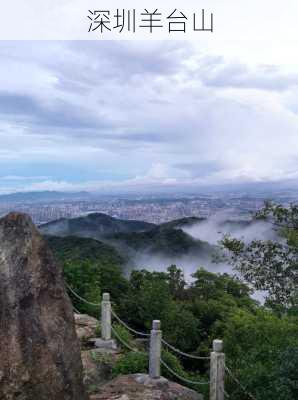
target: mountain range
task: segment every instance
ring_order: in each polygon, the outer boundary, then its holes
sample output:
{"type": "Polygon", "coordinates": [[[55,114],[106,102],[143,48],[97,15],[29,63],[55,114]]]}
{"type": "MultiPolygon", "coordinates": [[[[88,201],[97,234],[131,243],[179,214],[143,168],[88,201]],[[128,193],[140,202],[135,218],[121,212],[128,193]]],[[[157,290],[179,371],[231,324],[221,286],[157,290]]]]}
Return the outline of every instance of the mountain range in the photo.
{"type": "Polygon", "coordinates": [[[30,202],[49,202],[53,201],[74,200],[79,200],[88,199],[92,196],[87,192],[80,192],[72,193],[68,192],[48,191],[38,191],[34,192],[19,192],[7,194],[0,195],[0,203],[7,203],[30,202]]]}
{"type": "Polygon", "coordinates": [[[44,224],[39,227],[43,234],[62,236],[68,236],[89,237],[95,239],[99,239],[119,233],[141,232],[152,229],[156,226],[151,223],[141,221],[129,220],[121,220],[102,213],[92,213],[85,216],[69,219],[63,218],[44,224]]]}
{"type": "Polygon", "coordinates": [[[204,220],[196,217],[178,219],[170,222],[158,225],[142,221],[122,220],[100,213],[95,213],[81,217],[69,219],[61,219],[39,226],[39,229],[42,234],[46,235],[50,244],[54,250],[60,254],[68,254],[70,258],[75,255],[76,258],[86,257],[90,253],[89,258],[102,256],[102,251],[106,251],[110,254],[113,253],[120,264],[128,264],[132,267],[138,266],[136,260],[140,260],[140,256],[146,255],[147,259],[151,257],[158,257],[169,260],[167,262],[175,261],[179,257],[196,257],[199,259],[209,259],[215,247],[204,241],[196,239],[180,228],[184,226],[191,226],[204,220]]]}

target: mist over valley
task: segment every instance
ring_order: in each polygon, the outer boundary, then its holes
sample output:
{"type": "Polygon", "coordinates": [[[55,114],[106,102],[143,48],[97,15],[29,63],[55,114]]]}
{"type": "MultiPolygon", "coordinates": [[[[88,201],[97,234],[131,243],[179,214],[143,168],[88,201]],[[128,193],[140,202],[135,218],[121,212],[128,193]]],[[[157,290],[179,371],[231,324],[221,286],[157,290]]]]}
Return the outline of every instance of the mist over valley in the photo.
{"type": "MultiPolygon", "coordinates": [[[[174,264],[182,270],[186,281],[191,283],[193,272],[202,267],[211,272],[220,273],[236,274],[229,262],[217,257],[223,254],[220,242],[226,234],[249,242],[255,239],[266,240],[277,240],[277,235],[270,223],[252,219],[243,219],[235,217],[229,209],[215,214],[208,218],[200,218],[196,217],[182,218],[158,225],[141,221],[123,220],[112,217],[102,213],[96,213],[77,218],[56,220],[40,226],[40,231],[47,236],[50,244],[57,252],[66,251],[67,255],[76,254],[80,260],[88,259],[105,258],[108,253],[114,263],[120,264],[124,275],[129,275],[132,270],[139,269],[145,269],[149,271],[165,271],[169,266],[174,264]]],[[[262,301],[262,293],[256,293],[255,297],[262,301]]]]}

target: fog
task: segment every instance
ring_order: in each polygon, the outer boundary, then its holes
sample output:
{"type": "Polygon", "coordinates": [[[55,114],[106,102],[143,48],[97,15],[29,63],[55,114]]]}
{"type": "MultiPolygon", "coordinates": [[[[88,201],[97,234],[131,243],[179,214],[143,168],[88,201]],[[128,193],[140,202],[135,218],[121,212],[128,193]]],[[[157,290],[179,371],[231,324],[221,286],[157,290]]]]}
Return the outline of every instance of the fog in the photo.
{"type": "Polygon", "coordinates": [[[208,219],[194,225],[181,227],[183,230],[194,238],[209,242],[211,244],[217,244],[222,239],[224,234],[230,234],[234,237],[243,240],[247,243],[255,239],[260,240],[273,240],[277,239],[275,231],[272,229],[272,225],[263,221],[259,221],[231,220],[231,212],[225,211],[213,215],[208,219]]]}
{"type": "Polygon", "coordinates": [[[166,270],[170,265],[174,264],[182,270],[186,281],[189,282],[193,281],[192,275],[195,271],[201,267],[206,269],[211,272],[220,273],[225,273],[233,274],[231,265],[224,263],[216,263],[212,262],[212,257],[208,258],[199,257],[197,256],[187,255],[179,257],[168,257],[160,255],[153,255],[149,253],[137,253],[134,259],[134,264],[137,269],[145,269],[151,271],[155,271],[162,272],[166,270]]]}
{"type": "MultiPolygon", "coordinates": [[[[127,276],[133,269],[146,269],[150,271],[157,271],[161,272],[165,271],[170,265],[174,264],[182,270],[187,283],[191,283],[193,279],[192,275],[201,267],[213,273],[227,273],[231,275],[238,275],[229,262],[215,262],[216,254],[221,254],[220,243],[225,234],[229,234],[233,237],[244,240],[247,243],[255,239],[260,240],[279,240],[271,224],[263,221],[235,219],[235,211],[226,210],[191,225],[188,223],[181,227],[184,232],[195,239],[209,243],[210,250],[195,251],[173,256],[167,255],[167,253],[171,254],[171,249],[164,248],[163,253],[157,253],[149,248],[138,251],[121,241],[104,237],[104,228],[89,231],[85,225],[80,232],[80,237],[90,237],[112,245],[118,250],[119,254],[123,255],[127,262],[125,269],[127,276]]],[[[44,234],[52,234],[62,236],[69,234],[69,220],[63,219],[53,224],[47,224],[40,228],[44,234]]],[[[258,292],[252,297],[262,301],[264,297],[264,293],[258,292]]]]}
{"type": "MultiPolygon", "coordinates": [[[[214,255],[219,249],[219,243],[225,234],[229,234],[233,237],[244,240],[247,243],[255,239],[260,240],[276,240],[277,236],[271,224],[261,221],[256,221],[232,220],[230,212],[222,212],[212,216],[208,220],[202,221],[190,226],[186,225],[181,228],[193,238],[205,241],[214,246],[214,253],[207,257],[195,256],[191,254],[173,257],[169,257],[158,254],[153,254],[149,252],[136,253],[133,260],[134,268],[163,272],[173,263],[182,270],[187,284],[193,281],[192,275],[198,268],[202,267],[211,272],[218,273],[227,273],[231,275],[238,276],[237,272],[233,268],[231,264],[224,262],[219,263],[214,261],[214,255]]],[[[257,291],[251,296],[263,304],[265,292],[257,291]]]]}

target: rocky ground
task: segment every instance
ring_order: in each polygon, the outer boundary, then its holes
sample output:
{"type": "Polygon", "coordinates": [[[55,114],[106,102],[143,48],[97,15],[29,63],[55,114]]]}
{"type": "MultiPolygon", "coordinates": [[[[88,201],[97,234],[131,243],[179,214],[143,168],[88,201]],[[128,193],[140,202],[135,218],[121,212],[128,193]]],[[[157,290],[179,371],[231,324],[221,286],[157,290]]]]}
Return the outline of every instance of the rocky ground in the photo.
{"type": "Polygon", "coordinates": [[[168,381],[164,378],[153,380],[147,376],[149,375],[137,374],[135,375],[130,375],[120,376],[103,386],[103,387],[99,394],[91,395],[90,400],[203,400],[203,397],[197,393],[176,383],[168,381]]]}

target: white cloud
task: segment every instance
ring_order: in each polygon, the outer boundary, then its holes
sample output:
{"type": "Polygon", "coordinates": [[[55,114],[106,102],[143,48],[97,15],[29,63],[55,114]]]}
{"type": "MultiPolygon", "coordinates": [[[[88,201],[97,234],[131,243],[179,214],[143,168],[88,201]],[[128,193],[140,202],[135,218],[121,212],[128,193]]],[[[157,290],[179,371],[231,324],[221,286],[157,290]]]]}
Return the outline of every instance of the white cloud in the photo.
{"type": "Polygon", "coordinates": [[[3,60],[0,67],[0,144],[1,190],[43,190],[93,190],[151,186],[196,186],[210,184],[276,181],[297,178],[298,130],[298,100],[296,94],[297,76],[284,65],[249,65],[241,60],[234,61],[202,51],[198,46],[180,42],[123,43],[111,42],[91,43],[35,42],[29,43],[0,43],[0,54],[3,60]],[[7,189],[8,180],[19,182],[7,189]],[[22,179],[29,182],[22,186],[22,179]],[[21,179],[7,179],[14,176],[21,179]]]}

